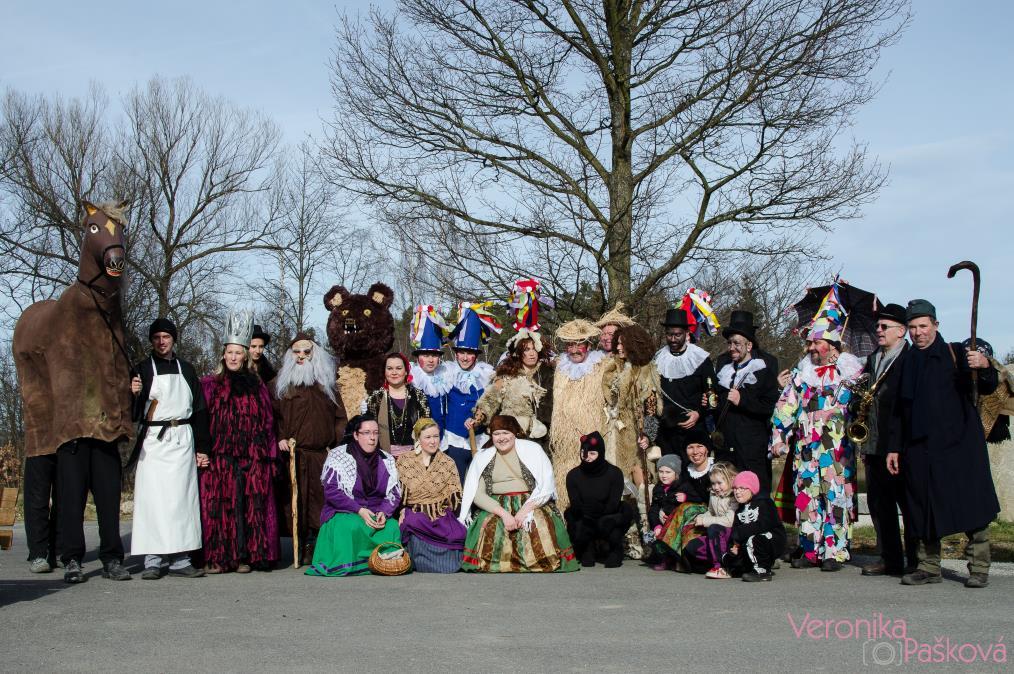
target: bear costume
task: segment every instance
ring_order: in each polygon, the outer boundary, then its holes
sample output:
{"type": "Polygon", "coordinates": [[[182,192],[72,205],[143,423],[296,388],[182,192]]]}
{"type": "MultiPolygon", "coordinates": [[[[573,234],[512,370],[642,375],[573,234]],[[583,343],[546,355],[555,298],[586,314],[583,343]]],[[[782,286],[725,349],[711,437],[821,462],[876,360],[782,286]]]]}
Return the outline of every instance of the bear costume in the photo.
{"type": "Polygon", "coordinates": [[[327,328],[327,337],[333,352],[338,358],[338,387],[346,410],[359,410],[368,393],[382,387],[384,383],[384,358],[394,344],[394,320],[390,310],[394,294],[392,288],[379,282],[372,284],[366,294],[352,294],[343,286],[334,286],[324,295],[324,304],[329,313],[327,328]]]}

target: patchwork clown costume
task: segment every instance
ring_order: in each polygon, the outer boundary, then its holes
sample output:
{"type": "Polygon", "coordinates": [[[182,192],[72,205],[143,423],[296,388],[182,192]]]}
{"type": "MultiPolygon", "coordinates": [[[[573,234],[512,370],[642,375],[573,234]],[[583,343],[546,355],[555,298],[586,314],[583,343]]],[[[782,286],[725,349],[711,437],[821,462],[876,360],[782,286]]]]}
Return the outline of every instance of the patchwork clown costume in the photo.
{"type": "MultiPolygon", "coordinates": [[[[796,476],[793,491],[801,554],[814,566],[831,559],[841,563],[849,559],[849,548],[856,514],[854,508],[855,457],[854,448],[846,436],[851,391],[845,384],[853,381],[862,373],[863,363],[851,353],[840,353],[835,361],[823,366],[815,365],[808,356],[800,361],[775,406],[772,421],[771,453],[775,456],[786,455],[791,462],[796,476]]],[[[806,333],[807,341],[825,340],[837,344],[841,343],[846,316],[837,299],[837,287],[832,287],[806,333]]]]}

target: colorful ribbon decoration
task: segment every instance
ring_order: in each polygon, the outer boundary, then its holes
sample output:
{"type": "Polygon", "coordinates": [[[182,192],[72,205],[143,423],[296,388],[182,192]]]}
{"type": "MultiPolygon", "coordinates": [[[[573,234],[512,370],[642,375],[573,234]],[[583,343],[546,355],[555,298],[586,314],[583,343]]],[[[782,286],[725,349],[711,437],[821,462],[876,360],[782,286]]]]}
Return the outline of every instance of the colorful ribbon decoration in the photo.
{"type": "Polygon", "coordinates": [[[678,306],[687,313],[691,333],[697,339],[703,336],[710,336],[717,333],[721,327],[720,323],[711,305],[711,296],[705,291],[692,287],[687,290],[678,306]]]}

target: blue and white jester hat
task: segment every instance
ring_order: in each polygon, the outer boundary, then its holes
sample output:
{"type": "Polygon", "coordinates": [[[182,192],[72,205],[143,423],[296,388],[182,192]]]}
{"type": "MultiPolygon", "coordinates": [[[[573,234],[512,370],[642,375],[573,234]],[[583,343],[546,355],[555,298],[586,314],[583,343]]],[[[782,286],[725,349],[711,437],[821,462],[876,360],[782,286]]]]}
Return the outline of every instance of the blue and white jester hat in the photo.
{"type": "Polygon", "coordinates": [[[449,336],[452,349],[462,349],[478,352],[488,341],[493,332],[500,333],[502,327],[490,311],[491,307],[496,303],[490,301],[473,303],[469,302],[461,302],[458,307],[458,318],[457,323],[449,336]]]}
{"type": "Polygon", "coordinates": [[[417,305],[411,326],[411,333],[410,338],[414,356],[423,353],[438,353],[442,351],[443,343],[447,333],[447,326],[444,319],[433,305],[417,305]]]}

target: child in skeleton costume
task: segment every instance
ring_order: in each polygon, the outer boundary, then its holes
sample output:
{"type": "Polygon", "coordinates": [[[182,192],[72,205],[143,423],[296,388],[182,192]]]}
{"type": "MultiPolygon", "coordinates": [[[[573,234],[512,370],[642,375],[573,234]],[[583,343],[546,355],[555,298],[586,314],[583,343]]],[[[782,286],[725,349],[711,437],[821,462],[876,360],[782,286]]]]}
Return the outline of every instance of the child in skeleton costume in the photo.
{"type": "Polygon", "coordinates": [[[561,326],[555,335],[566,351],[559,358],[553,384],[553,408],[550,429],[550,454],[557,483],[558,505],[565,510],[569,503],[566,482],[569,472],[581,464],[581,437],[603,430],[605,420],[602,397],[602,378],[608,354],[591,346],[597,342],[600,330],[586,320],[576,319],[561,326]]]}
{"type": "Polygon", "coordinates": [[[498,415],[510,416],[516,419],[526,439],[534,441],[543,446],[547,444],[552,412],[553,369],[542,357],[546,351],[540,333],[523,328],[507,342],[508,355],[498,367],[493,382],[477,403],[473,415],[473,424],[479,424],[498,415]]]}
{"type": "Polygon", "coordinates": [[[412,384],[425,394],[430,410],[430,416],[437,425],[442,435],[446,424],[446,395],[452,386],[448,374],[448,363],[441,361],[443,344],[447,330],[443,319],[432,305],[420,305],[416,307],[412,323],[410,340],[413,348],[412,355],[416,360],[411,366],[410,372],[412,384]]]}
{"type": "Polygon", "coordinates": [[[196,578],[205,574],[191,564],[189,552],[201,548],[201,519],[197,467],[208,465],[209,439],[205,399],[196,373],[190,364],[175,357],[176,327],[166,319],[158,319],[151,326],[149,333],[154,349],[150,359],[137,364],[134,370],[140,373],[131,383],[137,405],[143,407],[136,476],[131,555],[145,555],[143,580],[160,579],[163,556],[168,558],[170,575],[196,578]],[[171,337],[166,348],[163,336],[171,337]]]}
{"type": "Polygon", "coordinates": [[[687,312],[681,308],[668,310],[661,324],[666,330],[666,344],[655,353],[654,362],[659,373],[662,404],[658,442],[663,454],[678,453],[684,465],[687,460],[685,450],[688,433],[706,431],[705,416],[709,407],[702,401],[710,385],[713,389],[716,377],[708,352],[690,341],[690,322],[687,312]]]}
{"type": "Polygon", "coordinates": [[[844,432],[849,418],[850,389],[845,385],[853,381],[862,373],[863,363],[852,354],[842,352],[843,328],[846,316],[837,297],[837,286],[832,286],[806,331],[807,355],[800,361],[775,406],[771,439],[772,456],[790,456],[796,473],[794,492],[801,557],[793,560],[792,565],[797,568],[820,566],[823,571],[838,571],[850,557],[849,548],[854,517],[853,485],[855,478],[854,448],[844,432]]]}
{"type": "Polygon", "coordinates": [[[463,482],[472,458],[469,436],[469,426],[474,430],[477,448],[486,442],[485,425],[473,423],[473,411],[477,403],[491,383],[495,373],[493,366],[479,359],[481,348],[489,339],[493,332],[500,332],[501,327],[489,311],[489,304],[461,302],[458,308],[458,320],[449,337],[455,360],[445,365],[445,377],[448,383],[448,388],[445,398],[445,418],[442,437],[442,449],[454,460],[459,472],[459,477],[463,482]]]}

